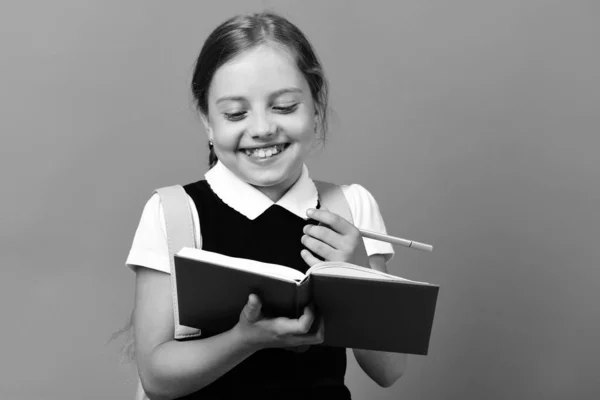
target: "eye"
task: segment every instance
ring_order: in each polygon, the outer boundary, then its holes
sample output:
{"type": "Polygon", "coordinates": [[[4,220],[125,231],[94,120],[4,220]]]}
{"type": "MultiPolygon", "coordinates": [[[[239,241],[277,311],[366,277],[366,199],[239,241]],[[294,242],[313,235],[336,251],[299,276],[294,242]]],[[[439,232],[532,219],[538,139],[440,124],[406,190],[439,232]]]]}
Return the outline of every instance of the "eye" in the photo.
{"type": "Polygon", "coordinates": [[[246,111],[238,111],[240,112],[226,113],[228,112],[223,113],[223,117],[224,116],[226,120],[231,121],[239,121],[246,117],[246,111]]]}
{"type": "Polygon", "coordinates": [[[273,110],[281,114],[289,114],[295,112],[298,107],[298,103],[287,106],[275,106],[274,105],[273,110]]]}

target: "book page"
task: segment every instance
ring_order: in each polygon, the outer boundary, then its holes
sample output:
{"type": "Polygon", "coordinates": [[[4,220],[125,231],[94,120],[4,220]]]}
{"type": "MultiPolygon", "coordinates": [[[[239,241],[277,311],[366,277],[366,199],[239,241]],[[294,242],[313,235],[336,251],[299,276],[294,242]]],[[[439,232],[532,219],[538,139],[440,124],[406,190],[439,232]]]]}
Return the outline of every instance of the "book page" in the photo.
{"type": "Polygon", "coordinates": [[[343,262],[325,262],[313,266],[308,270],[306,274],[335,276],[346,277],[351,277],[363,279],[383,280],[402,281],[407,283],[429,285],[429,283],[410,280],[365,267],[343,262]]]}
{"type": "Polygon", "coordinates": [[[194,248],[183,248],[176,254],[179,256],[221,266],[250,272],[262,275],[283,279],[289,281],[294,281],[299,282],[306,276],[301,272],[292,268],[281,265],[261,262],[254,260],[227,256],[222,254],[194,248]]]}

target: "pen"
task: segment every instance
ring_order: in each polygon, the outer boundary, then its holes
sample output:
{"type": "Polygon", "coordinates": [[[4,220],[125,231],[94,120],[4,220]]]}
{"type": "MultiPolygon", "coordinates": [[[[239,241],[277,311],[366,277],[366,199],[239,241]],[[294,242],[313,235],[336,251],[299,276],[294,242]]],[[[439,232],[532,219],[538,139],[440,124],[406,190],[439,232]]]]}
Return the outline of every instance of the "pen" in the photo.
{"type": "Polygon", "coordinates": [[[359,229],[362,236],[368,238],[385,242],[393,244],[397,244],[402,246],[430,252],[432,251],[432,245],[404,239],[370,231],[361,229],[359,229]]]}

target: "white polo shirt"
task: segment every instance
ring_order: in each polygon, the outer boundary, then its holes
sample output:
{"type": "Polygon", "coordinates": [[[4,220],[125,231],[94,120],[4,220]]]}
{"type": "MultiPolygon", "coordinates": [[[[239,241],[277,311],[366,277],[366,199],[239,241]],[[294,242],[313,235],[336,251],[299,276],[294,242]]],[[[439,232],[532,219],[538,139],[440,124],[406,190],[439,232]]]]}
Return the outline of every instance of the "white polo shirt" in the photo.
{"type": "MultiPolygon", "coordinates": [[[[205,178],[211,189],[223,202],[250,220],[254,220],[274,204],[278,205],[304,219],[308,219],[305,211],[318,205],[318,193],[307,168],[304,164],[301,176],[282,198],[274,202],[261,192],[237,176],[221,163],[218,163],[205,174],[205,178]]],[[[126,263],[129,267],[142,266],[170,273],[164,214],[158,195],[154,194],[147,202],[143,210],[126,263]]],[[[371,194],[360,184],[339,185],[348,202],[354,225],[362,229],[383,233],[387,233],[386,228],[377,203],[371,194]]],[[[388,262],[393,257],[394,251],[391,244],[367,238],[363,238],[368,255],[383,254],[388,262]]],[[[188,196],[193,219],[196,239],[200,237],[200,229],[198,213],[193,200],[188,196]]]]}

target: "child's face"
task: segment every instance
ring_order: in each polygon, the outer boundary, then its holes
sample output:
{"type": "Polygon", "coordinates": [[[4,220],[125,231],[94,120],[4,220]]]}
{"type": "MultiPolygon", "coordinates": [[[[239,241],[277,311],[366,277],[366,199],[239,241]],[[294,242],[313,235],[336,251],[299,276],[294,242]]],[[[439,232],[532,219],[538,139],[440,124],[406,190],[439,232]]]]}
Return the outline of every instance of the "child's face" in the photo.
{"type": "Polygon", "coordinates": [[[315,139],[315,108],[308,84],[291,55],[279,47],[266,45],[249,50],[220,67],[214,75],[209,92],[209,115],[206,121],[209,138],[213,141],[215,153],[223,164],[242,179],[261,190],[276,191],[281,188],[280,196],[294,183],[301,173],[303,163],[309,154],[315,139]]]}

